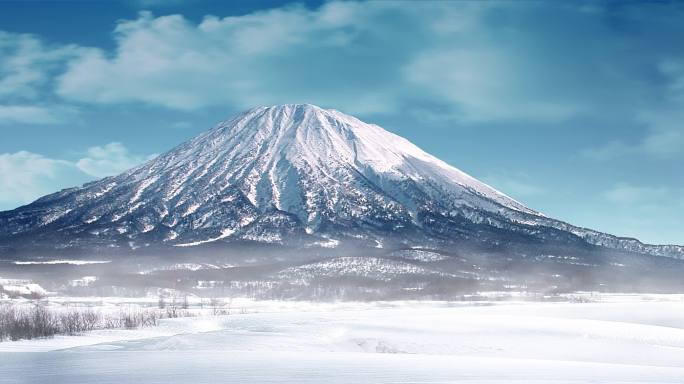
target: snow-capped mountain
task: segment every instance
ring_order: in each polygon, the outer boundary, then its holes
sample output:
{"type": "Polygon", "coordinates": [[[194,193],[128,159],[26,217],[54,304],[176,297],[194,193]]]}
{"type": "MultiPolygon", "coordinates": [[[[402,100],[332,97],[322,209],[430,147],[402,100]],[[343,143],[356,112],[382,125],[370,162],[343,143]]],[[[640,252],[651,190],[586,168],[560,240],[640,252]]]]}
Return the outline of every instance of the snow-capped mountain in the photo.
{"type": "Polygon", "coordinates": [[[396,248],[419,245],[446,248],[466,243],[510,248],[525,253],[524,249],[542,244],[587,249],[606,249],[639,254],[684,258],[684,247],[647,245],[633,239],[622,238],[578,227],[544,216],[429,154],[404,139],[381,128],[337,111],[304,104],[256,108],[225,122],[138,167],[121,174],[43,197],[28,205],[0,214],[0,249],[19,252],[23,249],[69,249],[135,251],[163,248],[214,247],[247,242],[286,244],[310,249],[343,246],[396,248]]]}

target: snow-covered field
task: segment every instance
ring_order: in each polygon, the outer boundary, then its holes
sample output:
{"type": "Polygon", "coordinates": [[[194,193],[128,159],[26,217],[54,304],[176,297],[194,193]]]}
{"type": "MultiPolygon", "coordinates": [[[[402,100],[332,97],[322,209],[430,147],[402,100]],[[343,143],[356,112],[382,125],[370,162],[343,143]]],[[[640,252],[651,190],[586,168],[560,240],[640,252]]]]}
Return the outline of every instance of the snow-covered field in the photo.
{"type": "MultiPolygon", "coordinates": [[[[228,382],[233,383],[282,382],[293,383],[603,383],[684,383],[684,295],[633,296],[629,295],[602,296],[590,303],[494,302],[404,302],[316,304],[299,302],[257,302],[237,299],[231,302],[231,315],[164,319],[158,327],[135,330],[110,330],[96,331],[80,336],[62,336],[51,339],[0,343],[0,383],[158,383],[181,382],[204,383],[228,382]]],[[[96,299],[103,309],[122,305],[121,299],[96,299]]]]}

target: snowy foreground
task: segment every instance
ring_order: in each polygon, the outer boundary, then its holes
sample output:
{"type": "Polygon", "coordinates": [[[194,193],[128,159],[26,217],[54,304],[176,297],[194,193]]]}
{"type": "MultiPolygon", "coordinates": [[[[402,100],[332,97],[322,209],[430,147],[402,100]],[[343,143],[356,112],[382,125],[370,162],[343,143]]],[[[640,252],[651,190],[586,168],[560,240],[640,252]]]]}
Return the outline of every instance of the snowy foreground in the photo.
{"type": "MultiPolygon", "coordinates": [[[[684,383],[684,295],[635,296],[615,295],[596,297],[592,303],[488,302],[453,303],[417,302],[316,304],[291,302],[257,302],[236,299],[231,303],[231,315],[165,319],[158,327],[135,330],[101,330],[78,336],[62,336],[51,339],[0,343],[0,383],[215,383],[219,382],[242,383],[447,383],[684,383]]],[[[121,299],[97,299],[103,309],[122,305],[121,299]]]]}

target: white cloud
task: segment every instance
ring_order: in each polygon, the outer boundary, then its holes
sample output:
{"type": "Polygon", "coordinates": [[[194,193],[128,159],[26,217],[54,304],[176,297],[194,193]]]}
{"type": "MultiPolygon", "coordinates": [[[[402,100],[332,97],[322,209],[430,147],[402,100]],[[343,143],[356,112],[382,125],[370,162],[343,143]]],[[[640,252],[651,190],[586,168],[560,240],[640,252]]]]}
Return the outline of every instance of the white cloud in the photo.
{"type": "MultiPolygon", "coordinates": [[[[273,87],[286,82],[289,101],[297,98],[298,88],[288,86],[296,72],[301,71],[309,58],[293,56],[294,47],[309,49],[312,43],[322,51],[346,44],[353,31],[353,18],[331,14],[330,9],[357,9],[357,4],[330,4],[315,12],[299,7],[270,10],[238,17],[219,18],[210,16],[197,25],[178,15],[155,17],[144,11],[137,20],[120,22],[115,31],[118,48],[113,57],[100,50],[89,51],[71,62],[67,71],[59,78],[58,93],[63,97],[77,101],[107,103],[128,102],[143,102],[181,110],[192,110],[212,105],[231,104],[248,107],[273,100],[286,101],[273,87]],[[292,62],[279,64],[277,60],[291,60],[292,62]],[[342,34],[342,27],[352,27],[342,34]]],[[[300,92],[300,98],[314,97],[317,92],[300,92]]],[[[300,84],[304,90],[311,83],[303,78],[300,84]]]]}
{"type": "MultiPolygon", "coordinates": [[[[571,66],[583,75],[595,76],[594,55],[584,64],[571,63],[574,53],[539,54],[556,43],[543,40],[537,29],[516,29],[515,19],[507,31],[507,24],[491,25],[492,14],[510,6],[506,3],[462,3],[457,6],[442,2],[424,2],[421,7],[407,7],[405,2],[329,2],[314,10],[296,5],[222,18],[208,16],[196,24],[180,15],[156,16],[144,11],[136,20],[121,21],[115,31],[116,51],[89,50],[71,61],[67,71],[58,78],[57,93],[67,99],[83,102],[108,103],[142,102],[174,109],[193,110],[210,106],[229,105],[243,108],[281,103],[308,102],[361,114],[391,113],[420,100],[449,105],[452,117],[468,121],[499,121],[520,120],[555,122],[567,120],[596,107],[594,91],[579,95],[577,81],[565,75],[564,70],[571,66]],[[515,39],[505,39],[506,32],[517,34],[515,39]],[[538,38],[541,48],[527,42],[538,38]]],[[[511,12],[523,19],[533,16],[526,6],[511,12]]],[[[611,87],[610,83],[588,80],[591,87],[611,87]]]]}
{"type": "Polygon", "coordinates": [[[196,24],[179,15],[156,17],[143,11],[138,19],[120,22],[115,31],[117,49],[112,55],[102,51],[91,51],[72,61],[68,70],[58,80],[57,94],[68,99],[85,102],[110,103],[142,102],[174,109],[189,110],[226,104],[244,108],[282,103],[309,102],[360,114],[387,113],[397,111],[416,97],[436,98],[456,105],[456,112],[464,111],[463,116],[478,119],[517,118],[562,119],[575,112],[575,107],[562,106],[546,99],[529,101],[516,97],[514,87],[528,84],[511,84],[518,74],[503,65],[509,58],[468,48],[457,54],[446,55],[433,41],[449,41],[466,29],[478,28],[478,18],[485,5],[464,5],[456,10],[441,2],[425,2],[422,7],[407,7],[402,2],[330,2],[314,10],[299,6],[277,8],[245,15],[222,18],[211,16],[196,24]],[[457,28],[451,23],[460,20],[457,28]]]}
{"type": "Polygon", "coordinates": [[[645,134],[635,143],[628,143],[618,140],[614,140],[603,146],[586,150],[584,154],[590,157],[603,160],[617,158],[630,155],[647,155],[655,158],[666,159],[684,156],[684,59],[678,58],[671,58],[660,61],[655,67],[663,77],[665,85],[661,100],[658,105],[645,108],[636,112],[634,120],[647,128],[645,134]]]}
{"type": "Polygon", "coordinates": [[[118,174],[124,171],[140,164],[147,160],[156,157],[156,154],[147,156],[131,154],[125,146],[118,142],[113,142],[102,146],[96,146],[88,148],[86,157],[82,158],[75,162],[76,167],[88,175],[100,178],[118,174]]]}
{"type": "Polygon", "coordinates": [[[34,99],[40,96],[43,92],[42,88],[50,82],[55,72],[61,70],[66,61],[87,51],[87,49],[73,45],[47,46],[37,37],[27,34],[17,34],[0,31],[0,75],[0,98],[19,99],[34,99]]]}
{"type": "Polygon", "coordinates": [[[44,195],[55,192],[64,188],[76,186],[92,179],[117,174],[135,166],[155,156],[147,156],[133,155],[120,143],[114,142],[101,146],[95,146],[88,149],[85,157],[74,161],[50,158],[39,154],[26,151],[0,154],[0,210],[9,209],[28,203],[44,195]]]}
{"type": "Polygon", "coordinates": [[[78,114],[78,110],[76,108],[64,106],[49,106],[27,105],[0,105],[0,125],[15,124],[58,124],[72,118],[78,114]]]}
{"type": "Polygon", "coordinates": [[[684,192],[681,188],[659,185],[644,185],[622,182],[614,185],[602,193],[603,200],[614,205],[611,215],[606,215],[604,210],[598,209],[592,210],[591,220],[595,225],[618,235],[635,237],[645,242],[665,244],[682,244],[682,215],[684,211],[684,201],[680,198],[684,192]]]}
{"type": "Polygon", "coordinates": [[[677,129],[657,131],[645,137],[642,146],[644,151],[649,154],[660,157],[667,158],[679,155],[684,155],[684,125],[681,130],[677,129]]]}
{"type": "Polygon", "coordinates": [[[500,191],[512,197],[521,199],[536,196],[543,195],[546,193],[545,189],[533,183],[527,175],[518,173],[513,176],[500,174],[485,176],[482,180],[500,191]]]}
{"type": "Polygon", "coordinates": [[[580,155],[596,160],[608,160],[618,158],[624,156],[638,153],[638,146],[625,144],[624,142],[617,140],[613,140],[601,146],[588,148],[582,150],[580,155]]]}
{"type": "Polygon", "coordinates": [[[664,60],[659,63],[658,68],[661,73],[669,79],[669,89],[675,97],[679,98],[684,95],[684,60],[680,59],[674,59],[670,59],[664,60]]]}
{"type": "Polygon", "coordinates": [[[470,48],[460,49],[442,49],[423,53],[405,67],[405,73],[410,82],[445,100],[451,101],[458,109],[454,114],[455,119],[477,121],[508,120],[562,121],[578,114],[582,107],[560,98],[547,97],[543,94],[525,94],[531,82],[528,63],[516,63],[516,56],[499,49],[470,48]]]}
{"type": "Polygon", "coordinates": [[[647,127],[647,132],[634,143],[629,143],[619,140],[613,140],[602,146],[585,149],[581,152],[584,156],[598,160],[610,160],[626,156],[645,155],[653,158],[668,159],[684,156],[684,113],[679,110],[661,110],[657,112],[653,111],[641,112],[635,120],[647,127]]]}
{"type": "Polygon", "coordinates": [[[11,33],[0,31],[0,125],[13,124],[57,124],[71,119],[78,114],[78,109],[58,102],[48,102],[54,75],[64,69],[67,61],[88,50],[72,45],[49,46],[33,35],[11,33]]]}
{"type": "Polygon", "coordinates": [[[63,180],[74,180],[73,174],[79,172],[72,163],[67,161],[48,158],[41,155],[25,151],[0,154],[0,208],[10,208],[33,201],[38,197],[68,186],[63,180]]]}
{"type": "Polygon", "coordinates": [[[652,204],[659,205],[664,201],[669,199],[671,193],[669,189],[665,187],[641,186],[636,186],[626,183],[619,183],[603,193],[603,197],[607,200],[613,203],[626,205],[641,204],[652,204]]]}
{"type": "Polygon", "coordinates": [[[189,121],[185,120],[179,120],[181,121],[177,121],[170,123],[170,126],[177,129],[185,129],[189,128],[193,126],[193,123],[189,121]]]}
{"type": "MultiPolygon", "coordinates": [[[[640,77],[652,69],[672,80],[667,91],[681,95],[684,69],[678,58],[662,60],[660,51],[642,55],[653,59],[643,62],[628,49],[643,43],[635,37],[625,43],[625,34],[616,32],[605,20],[606,7],[560,6],[514,6],[507,2],[478,2],[472,3],[422,2],[420,7],[407,7],[405,2],[329,2],[315,9],[294,5],[223,18],[208,16],[196,23],[180,15],[155,16],[142,11],[137,19],[120,21],[114,31],[116,47],[112,51],[71,46],[50,46],[29,35],[4,34],[0,44],[13,57],[0,73],[7,95],[28,97],[55,82],[54,93],[68,101],[88,103],[142,103],[187,111],[216,106],[241,108],[282,103],[309,102],[362,115],[432,109],[431,116],[467,123],[517,121],[555,124],[591,114],[612,115],[646,109],[641,103],[664,91],[656,84],[640,77]]],[[[655,130],[652,138],[645,141],[644,150],[663,152],[672,135],[655,130]]],[[[655,29],[653,35],[671,36],[671,31],[655,29]]],[[[141,0],[133,3],[154,6],[158,0],[141,0]]]]}

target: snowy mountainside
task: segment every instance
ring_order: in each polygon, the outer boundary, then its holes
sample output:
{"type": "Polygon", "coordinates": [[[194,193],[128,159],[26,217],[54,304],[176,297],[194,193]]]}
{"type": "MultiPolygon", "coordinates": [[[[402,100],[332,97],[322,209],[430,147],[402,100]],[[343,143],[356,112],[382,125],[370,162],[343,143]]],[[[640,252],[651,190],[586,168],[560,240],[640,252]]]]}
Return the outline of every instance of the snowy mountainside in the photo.
{"type": "Polygon", "coordinates": [[[684,259],[684,248],[680,246],[655,246],[578,227],[544,216],[429,154],[404,139],[381,128],[336,111],[305,104],[256,108],[225,122],[142,165],[118,175],[45,196],[26,206],[0,213],[0,252],[19,253],[27,249],[51,249],[120,252],[143,252],[147,249],[189,249],[226,246],[242,242],[277,244],[308,248],[325,247],[391,247],[421,245],[449,248],[462,242],[501,247],[510,244],[518,250],[543,244],[582,249],[602,249],[684,259]]]}

